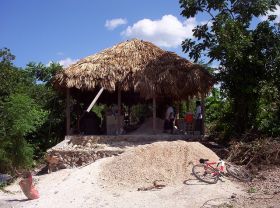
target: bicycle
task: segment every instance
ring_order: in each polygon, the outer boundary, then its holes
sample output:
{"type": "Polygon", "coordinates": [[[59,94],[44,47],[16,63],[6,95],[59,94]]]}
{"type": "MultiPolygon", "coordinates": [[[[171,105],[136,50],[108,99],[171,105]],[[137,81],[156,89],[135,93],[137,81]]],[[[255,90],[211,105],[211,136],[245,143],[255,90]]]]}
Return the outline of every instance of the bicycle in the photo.
{"type": "Polygon", "coordinates": [[[221,178],[219,177],[227,176],[231,176],[239,180],[244,182],[248,182],[252,179],[250,175],[246,170],[241,167],[236,166],[229,163],[224,163],[226,162],[219,158],[219,162],[209,162],[208,163],[209,159],[201,159],[199,160],[200,164],[194,165],[192,169],[192,171],[195,177],[200,180],[207,183],[211,184],[215,184],[221,178]],[[226,168],[226,173],[225,171],[226,168]]]}

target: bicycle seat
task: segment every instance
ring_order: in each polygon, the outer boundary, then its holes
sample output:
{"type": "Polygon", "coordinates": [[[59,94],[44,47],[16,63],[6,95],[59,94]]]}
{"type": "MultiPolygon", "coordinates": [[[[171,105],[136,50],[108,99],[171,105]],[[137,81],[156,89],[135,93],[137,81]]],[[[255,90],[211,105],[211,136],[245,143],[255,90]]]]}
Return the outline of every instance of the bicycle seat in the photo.
{"type": "Polygon", "coordinates": [[[199,161],[200,163],[204,163],[210,160],[208,159],[202,159],[202,157],[199,161]]]}

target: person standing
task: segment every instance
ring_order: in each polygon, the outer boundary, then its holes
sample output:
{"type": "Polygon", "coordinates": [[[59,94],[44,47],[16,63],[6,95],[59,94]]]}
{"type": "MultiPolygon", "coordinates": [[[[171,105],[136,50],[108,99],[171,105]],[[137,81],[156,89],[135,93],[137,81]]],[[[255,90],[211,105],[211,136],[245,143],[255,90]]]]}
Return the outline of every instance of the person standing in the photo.
{"type": "Polygon", "coordinates": [[[195,117],[196,121],[195,122],[195,131],[199,131],[201,135],[202,131],[202,110],[201,103],[200,101],[196,101],[196,106],[195,117]]]}
{"type": "Polygon", "coordinates": [[[174,109],[169,103],[168,105],[165,116],[164,127],[164,132],[168,132],[169,129],[171,134],[172,133],[173,133],[174,126],[175,114],[174,109]]]}

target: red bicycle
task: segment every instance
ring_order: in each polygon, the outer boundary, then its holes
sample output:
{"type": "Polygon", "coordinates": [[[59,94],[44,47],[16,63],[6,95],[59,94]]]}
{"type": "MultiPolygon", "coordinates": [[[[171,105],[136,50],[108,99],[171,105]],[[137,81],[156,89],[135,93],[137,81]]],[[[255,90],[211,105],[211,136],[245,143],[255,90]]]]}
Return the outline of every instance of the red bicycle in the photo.
{"type": "Polygon", "coordinates": [[[246,182],[250,182],[251,178],[250,174],[244,168],[227,163],[221,159],[217,162],[207,162],[210,160],[206,159],[201,159],[199,160],[200,164],[194,165],[192,169],[194,176],[198,179],[202,181],[211,184],[216,184],[220,177],[225,176],[231,176],[241,181],[246,182]]]}

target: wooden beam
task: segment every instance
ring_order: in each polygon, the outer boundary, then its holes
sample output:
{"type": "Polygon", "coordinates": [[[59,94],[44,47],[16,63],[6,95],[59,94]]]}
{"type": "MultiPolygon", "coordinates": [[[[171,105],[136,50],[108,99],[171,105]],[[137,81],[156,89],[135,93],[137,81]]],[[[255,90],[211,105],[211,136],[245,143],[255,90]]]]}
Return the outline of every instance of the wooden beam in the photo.
{"type": "Polygon", "coordinates": [[[121,89],[119,84],[118,87],[118,107],[117,122],[117,132],[118,134],[122,133],[120,132],[121,128],[121,117],[120,119],[121,115],[121,89]]]}
{"type": "Polygon", "coordinates": [[[156,134],[156,98],[154,94],[153,99],[153,133],[156,134]]]}
{"type": "Polygon", "coordinates": [[[71,121],[70,116],[70,90],[71,89],[67,88],[66,95],[66,135],[70,135],[70,125],[71,121]]]}
{"type": "Polygon", "coordinates": [[[98,93],[93,100],[89,106],[86,111],[89,112],[92,108],[100,96],[104,89],[103,86],[99,91],[98,93]]]}
{"type": "Polygon", "coordinates": [[[205,96],[203,93],[201,97],[201,102],[202,116],[202,130],[201,135],[204,135],[205,133],[205,96]]]}

